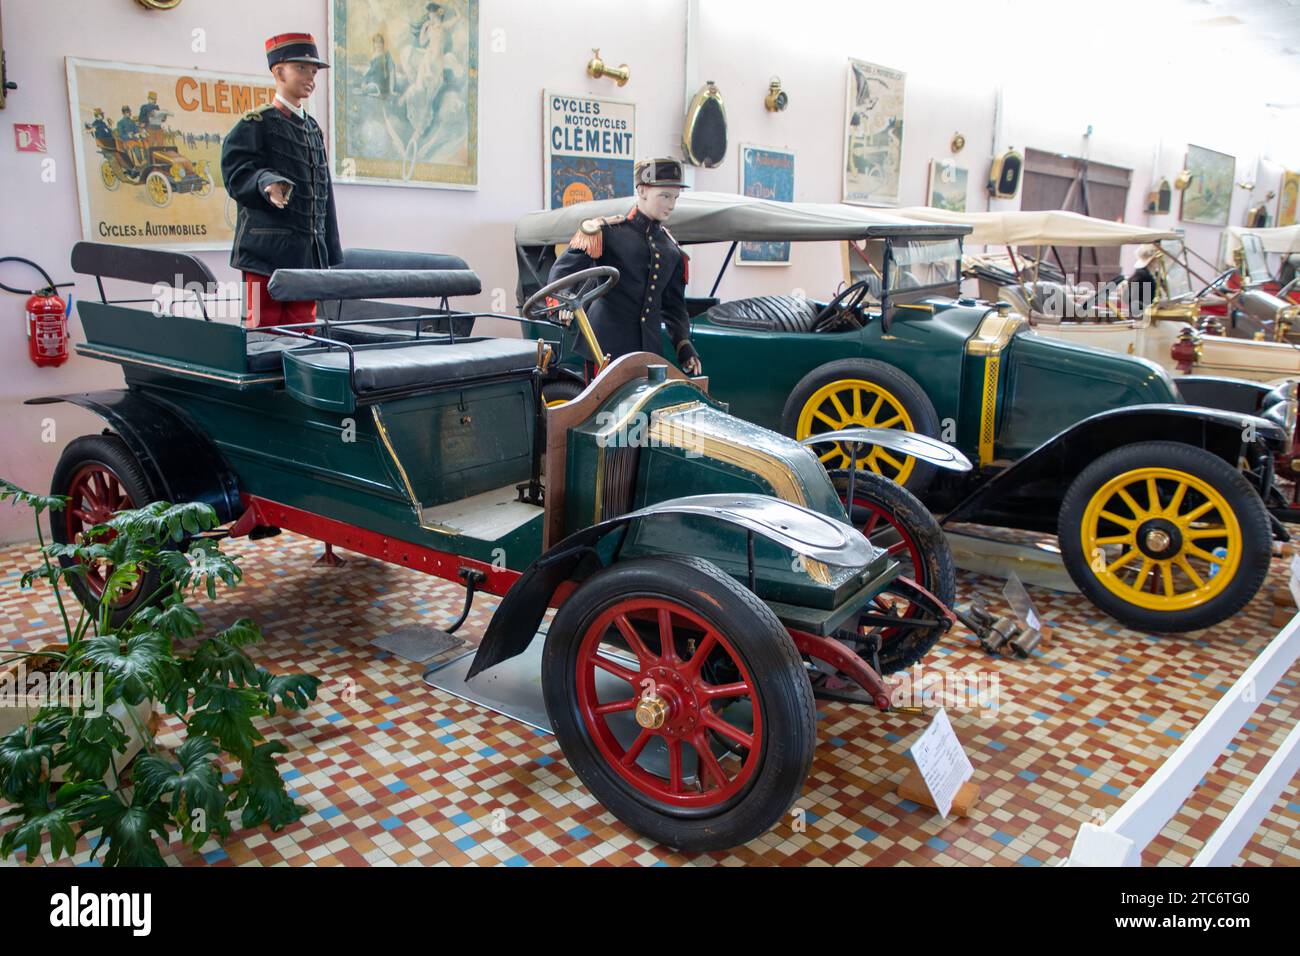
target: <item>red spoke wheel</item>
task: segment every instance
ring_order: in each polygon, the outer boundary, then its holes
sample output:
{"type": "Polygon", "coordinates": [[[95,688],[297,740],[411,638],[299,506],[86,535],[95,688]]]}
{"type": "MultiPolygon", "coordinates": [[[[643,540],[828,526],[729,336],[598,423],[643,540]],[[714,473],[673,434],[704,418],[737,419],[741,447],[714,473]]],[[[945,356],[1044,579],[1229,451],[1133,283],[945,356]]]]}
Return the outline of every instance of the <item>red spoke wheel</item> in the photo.
{"type": "MultiPolygon", "coordinates": [[[[915,496],[900,486],[877,475],[860,471],[854,476],[852,508],[848,504],[848,471],[833,471],[829,473],[854,526],[859,528],[875,546],[886,551],[901,565],[900,575],[911,579],[951,608],[955,600],[955,569],[950,548],[936,519],[915,496]]],[[[872,645],[877,637],[880,641],[879,660],[882,673],[887,674],[910,666],[922,658],[945,632],[942,626],[918,626],[934,620],[932,611],[888,589],[877,596],[865,611],[857,636],[864,647],[872,645]],[[887,616],[900,618],[900,625],[882,624],[879,618],[887,616]]]]}
{"type": "MultiPolygon", "coordinates": [[[[142,467],[121,439],[112,434],[80,437],[68,445],[56,466],[50,493],[65,496],[69,499],[63,511],[52,514],[51,530],[54,541],[65,544],[78,542],[91,528],[104,523],[119,511],[141,507],[153,497],[142,467]]],[[[70,576],[66,580],[79,601],[89,610],[97,610],[111,569],[108,565],[87,566],[84,573],[70,576]]],[[[158,572],[150,571],[143,575],[131,590],[118,596],[111,617],[115,624],[123,621],[158,589],[158,572]]],[[[111,532],[99,540],[112,541],[111,532]]],[[[61,559],[66,567],[72,563],[70,559],[61,559]]]]}
{"type": "Polygon", "coordinates": [[[688,851],[720,850],[748,842],[773,826],[798,796],[809,771],[815,747],[815,716],[811,686],[797,648],[771,609],[713,564],[694,558],[638,558],[611,565],[584,582],[558,612],[548,634],[543,659],[543,688],[549,715],[566,758],[589,789],[619,819],[656,841],[688,851]]]}
{"type": "Polygon", "coordinates": [[[614,603],[587,629],[577,654],[577,699],[586,728],[604,758],[628,782],[650,798],[680,807],[714,808],[725,805],[745,789],[759,762],[763,729],[760,714],[752,709],[753,680],[736,649],[708,622],[673,601],[646,596],[614,603]],[[610,640],[631,650],[636,662],[610,654],[610,640]],[[714,743],[718,738],[735,745],[717,754],[714,743]],[[726,673],[726,683],[710,682],[710,675],[726,673]],[[600,681],[602,674],[612,675],[614,681],[600,681]],[[722,710],[730,703],[734,718],[722,710]]]}

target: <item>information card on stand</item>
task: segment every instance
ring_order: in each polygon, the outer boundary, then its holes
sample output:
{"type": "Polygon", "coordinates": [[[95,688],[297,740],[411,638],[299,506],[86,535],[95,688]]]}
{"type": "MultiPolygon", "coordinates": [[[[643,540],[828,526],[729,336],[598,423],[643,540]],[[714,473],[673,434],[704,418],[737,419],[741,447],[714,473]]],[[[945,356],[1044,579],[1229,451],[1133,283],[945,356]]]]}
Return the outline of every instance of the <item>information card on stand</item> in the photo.
{"type": "Polygon", "coordinates": [[[912,746],[911,752],[940,815],[946,819],[952,807],[952,803],[961,785],[973,776],[973,768],[950,722],[946,710],[940,709],[929,726],[912,746]]]}

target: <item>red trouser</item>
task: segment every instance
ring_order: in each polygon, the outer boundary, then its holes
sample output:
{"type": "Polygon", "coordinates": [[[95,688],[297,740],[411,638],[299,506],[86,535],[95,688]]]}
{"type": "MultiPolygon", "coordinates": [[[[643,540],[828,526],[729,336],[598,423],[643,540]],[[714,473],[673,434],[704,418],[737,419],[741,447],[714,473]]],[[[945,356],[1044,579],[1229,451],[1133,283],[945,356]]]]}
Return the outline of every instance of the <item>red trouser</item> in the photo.
{"type": "Polygon", "coordinates": [[[316,317],[316,301],[277,301],[270,296],[267,290],[268,276],[244,271],[243,276],[246,287],[246,312],[244,324],[246,328],[257,328],[313,322],[316,317]]]}

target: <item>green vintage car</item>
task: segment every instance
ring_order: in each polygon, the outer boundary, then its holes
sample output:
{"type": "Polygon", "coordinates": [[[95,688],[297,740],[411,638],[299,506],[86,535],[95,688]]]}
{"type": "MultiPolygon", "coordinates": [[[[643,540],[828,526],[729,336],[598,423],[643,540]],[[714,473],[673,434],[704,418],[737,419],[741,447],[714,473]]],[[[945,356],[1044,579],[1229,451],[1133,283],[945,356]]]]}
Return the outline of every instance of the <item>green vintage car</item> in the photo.
{"type": "MultiPolygon", "coordinates": [[[[33,399],[33,403],[72,402],[102,415],[108,430],[71,441],[56,467],[51,490],[71,500],[52,528],[54,540],[67,543],[122,509],[158,500],[208,502],[233,536],[266,537],[285,529],[466,585],[466,612],[477,591],[503,596],[473,659],[471,677],[525,651],[549,608],[557,608],[544,646],[542,682],[548,712],[568,761],[605,806],[635,829],[673,847],[707,851],[746,842],[771,827],[800,795],[816,746],[814,691],[856,685],[859,699],[889,710],[892,689],[882,676],[916,662],[954,622],[944,604],[901,574],[901,561],[856,533],[814,452],[787,437],[732,417],[702,387],[648,352],[622,357],[563,406],[545,408],[541,389],[555,374],[549,350],[533,341],[469,335],[477,314],[450,310],[446,299],[480,292],[479,278],[455,257],[349,249],[340,269],[277,271],[268,284],[273,297],[320,302],[318,322],[261,331],[209,320],[203,296],[191,303],[192,315],[155,314],[136,298],[78,302],[85,338],[78,353],[121,366],[126,388],[33,399]],[[437,310],[374,299],[442,299],[437,310]]],[[[189,255],[82,242],[72,251],[73,270],[86,275],[190,293],[216,285],[207,267],[189,255]]],[[[584,320],[586,304],[618,280],[609,268],[589,270],[532,298],[524,312],[543,320],[554,301],[584,320]]],[[[111,569],[94,565],[71,580],[83,602],[94,604],[111,569]]],[[[146,578],[113,611],[122,619],[155,590],[146,578]]],[[[896,488],[860,482],[855,500],[889,501],[896,488]]],[[[929,540],[952,569],[936,526],[929,540]]]]}
{"type": "MultiPolygon", "coordinates": [[[[1284,526],[1270,515],[1261,496],[1273,494],[1273,456],[1288,445],[1288,431],[1270,420],[1229,408],[1190,405],[1183,396],[1221,390],[1222,382],[1172,377],[1150,361],[1039,336],[1007,303],[989,304],[960,294],[962,239],[971,227],[908,220],[885,212],[840,204],[780,203],[727,194],[685,192],[668,224],[677,242],[731,244],[709,297],[688,297],[694,341],[714,395],[739,416],[802,440],[851,426],[905,429],[951,442],[978,464],[970,473],[940,471],[923,459],[878,446],[859,456],[840,441],[815,445],[828,469],[856,468],[896,480],[911,489],[947,522],[966,521],[1055,533],[1070,576],[1096,605],[1128,626],[1155,632],[1193,631],[1227,619],[1254,597],[1267,572],[1273,539],[1286,540],[1284,526]],[[786,294],[722,302],[714,294],[739,242],[832,241],[847,244],[852,282],[827,301],[786,294]]],[[[528,215],[516,224],[521,297],[543,284],[557,251],[584,219],[624,212],[629,199],[587,203],[528,215]]],[[[572,363],[572,335],[562,341],[563,362],[572,363]]],[[[1288,403],[1285,420],[1295,422],[1294,400],[1288,403]]]]}

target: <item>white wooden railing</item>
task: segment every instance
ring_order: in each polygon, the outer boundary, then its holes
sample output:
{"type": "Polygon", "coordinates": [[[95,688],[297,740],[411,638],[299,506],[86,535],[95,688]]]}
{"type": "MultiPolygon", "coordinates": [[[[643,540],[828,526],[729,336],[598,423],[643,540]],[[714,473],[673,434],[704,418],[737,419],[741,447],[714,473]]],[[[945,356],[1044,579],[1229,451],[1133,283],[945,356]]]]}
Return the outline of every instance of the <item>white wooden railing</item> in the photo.
{"type": "MultiPolygon", "coordinates": [[[[1293,617],[1150,779],[1103,824],[1083,823],[1066,866],[1140,866],[1142,851],[1174,816],[1244,724],[1300,656],[1300,613],[1293,617]]],[[[1195,866],[1227,866],[1233,863],[1300,766],[1300,723],[1291,732],[1190,865],[1195,866]]],[[[1293,570],[1292,591],[1297,591],[1297,579],[1293,570]]]]}

